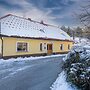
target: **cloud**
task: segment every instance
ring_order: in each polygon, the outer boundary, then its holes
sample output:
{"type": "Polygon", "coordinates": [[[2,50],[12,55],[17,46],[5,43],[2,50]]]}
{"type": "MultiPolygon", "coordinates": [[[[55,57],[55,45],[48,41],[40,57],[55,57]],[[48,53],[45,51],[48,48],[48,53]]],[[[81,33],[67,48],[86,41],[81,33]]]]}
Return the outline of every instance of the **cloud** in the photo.
{"type": "MultiPolygon", "coordinates": [[[[6,14],[10,14],[9,13],[21,16],[27,17],[28,18],[29,17],[35,20],[39,21],[44,20],[45,22],[54,24],[56,23],[52,20],[56,17],[53,17],[49,15],[52,11],[53,10],[47,10],[47,12],[45,12],[42,10],[41,10],[32,4],[28,2],[25,0],[9,0],[10,7],[11,5],[13,9],[13,5],[14,6],[17,5],[21,7],[22,8],[17,9],[15,8],[14,10],[12,9],[7,8],[2,5],[1,7],[0,5],[0,12],[1,10],[0,16],[2,16],[6,14]]],[[[7,4],[8,2],[8,0],[4,0],[6,1],[7,4]]]]}
{"type": "MultiPolygon", "coordinates": [[[[85,0],[0,0],[0,16],[4,16],[6,14],[11,13],[19,16],[23,16],[27,18],[29,17],[29,18],[39,21],[44,20],[44,22],[54,24],[61,25],[63,24],[68,25],[72,25],[73,20],[74,22],[74,17],[72,17],[74,11],[75,12],[81,12],[79,11],[80,5],[81,4],[83,4],[85,0]]],[[[74,23],[76,23],[75,21],[74,23]]]]}

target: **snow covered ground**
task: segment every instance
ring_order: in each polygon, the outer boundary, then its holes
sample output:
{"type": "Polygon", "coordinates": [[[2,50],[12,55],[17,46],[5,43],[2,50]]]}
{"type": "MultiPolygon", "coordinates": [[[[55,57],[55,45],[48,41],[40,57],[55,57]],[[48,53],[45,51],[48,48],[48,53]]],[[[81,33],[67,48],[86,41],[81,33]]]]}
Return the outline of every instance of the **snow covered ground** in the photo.
{"type": "Polygon", "coordinates": [[[8,60],[3,60],[3,58],[0,62],[0,90],[50,90],[50,87],[53,82],[57,78],[58,72],[59,74],[62,70],[63,61],[61,60],[66,56],[64,55],[52,55],[50,56],[40,57],[36,57],[22,58],[18,58],[16,59],[12,58],[8,60]]]}
{"type": "MultiPolygon", "coordinates": [[[[51,90],[79,90],[73,85],[72,85],[66,81],[66,75],[64,71],[62,71],[58,76],[58,77],[51,87],[50,86],[51,90]]],[[[80,42],[78,37],[77,39],[76,37],[75,42],[74,46],[75,46],[77,50],[82,49],[78,47],[81,47],[85,49],[87,54],[90,55],[90,40],[84,38],[83,40],[82,38],[80,42]]],[[[67,57],[67,54],[65,58],[64,57],[64,62],[67,57]]]]}
{"type": "Polygon", "coordinates": [[[63,54],[59,54],[57,55],[51,55],[47,56],[33,57],[26,57],[22,58],[24,57],[13,58],[5,60],[4,59],[0,59],[0,79],[14,74],[18,72],[19,71],[25,70],[25,69],[29,67],[33,67],[33,62],[34,64],[35,62],[34,66],[35,65],[39,62],[40,62],[40,59],[43,63],[48,62],[48,58],[59,57],[64,57],[66,54],[61,55],[63,54]],[[47,60],[44,60],[45,59],[47,60]]]}
{"type": "Polygon", "coordinates": [[[42,56],[36,57],[38,56],[32,57],[33,56],[29,57],[26,57],[22,58],[24,57],[12,58],[6,60],[2,59],[0,59],[0,67],[3,63],[5,66],[5,62],[6,64],[10,64],[14,62],[19,62],[17,61],[21,62],[31,60],[35,60],[44,58],[57,57],[61,56],[65,56],[67,54],[59,54],[55,55],[51,55],[47,56],[42,56]]]}
{"type": "Polygon", "coordinates": [[[77,90],[77,88],[76,87],[71,85],[71,84],[66,81],[66,75],[64,71],[62,71],[59,75],[55,82],[53,84],[51,88],[50,86],[51,90],[77,90]]]}

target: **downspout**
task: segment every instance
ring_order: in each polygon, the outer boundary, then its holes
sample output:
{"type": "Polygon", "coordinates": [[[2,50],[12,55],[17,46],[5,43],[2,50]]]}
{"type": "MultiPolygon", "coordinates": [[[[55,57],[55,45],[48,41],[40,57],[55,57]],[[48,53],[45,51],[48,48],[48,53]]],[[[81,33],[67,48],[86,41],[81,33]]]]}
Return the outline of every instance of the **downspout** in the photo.
{"type": "Polygon", "coordinates": [[[2,59],[3,57],[3,38],[1,36],[2,46],[1,45],[2,50],[1,52],[2,54],[2,59]]]}
{"type": "Polygon", "coordinates": [[[2,43],[1,47],[1,51],[2,57],[3,59],[3,39],[1,33],[1,20],[0,22],[0,38],[2,43]]]}

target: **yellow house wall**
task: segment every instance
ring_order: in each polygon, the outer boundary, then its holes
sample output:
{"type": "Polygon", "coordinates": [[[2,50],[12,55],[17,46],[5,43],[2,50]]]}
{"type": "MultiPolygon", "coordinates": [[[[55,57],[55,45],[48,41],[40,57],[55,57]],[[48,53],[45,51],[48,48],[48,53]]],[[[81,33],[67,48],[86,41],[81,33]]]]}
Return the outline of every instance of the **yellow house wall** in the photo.
{"type": "Polygon", "coordinates": [[[68,51],[68,44],[70,44],[71,48],[73,46],[73,42],[61,41],[46,40],[42,40],[32,39],[28,39],[14,38],[8,38],[10,37],[6,38],[8,37],[3,37],[3,56],[7,56],[20,55],[35,54],[43,53],[47,53],[47,50],[40,51],[40,43],[44,43],[42,44],[47,43],[47,44],[52,43],[53,45],[53,52],[64,52],[68,51]],[[16,43],[18,42],[27,42],[29,47],[28,48],[28,52],[17,52],[16,49],[16,43]],[[64,50],[61,51],[60,48],[60,44],[64,44],[64,50]]]}
{"type": "Polygon", "coordinates": [[[56,52],[65,52],[69,51],[68,49],[68,45],[69,43],[71,49],[73,45],[73,42],[61,41],[54,41],[54,45],[53,43],[54,46],[53,51],[56,52]],[[64,48],[63,46],[63,50],[60,50],[60,44],[63,44],[64,48]]]}

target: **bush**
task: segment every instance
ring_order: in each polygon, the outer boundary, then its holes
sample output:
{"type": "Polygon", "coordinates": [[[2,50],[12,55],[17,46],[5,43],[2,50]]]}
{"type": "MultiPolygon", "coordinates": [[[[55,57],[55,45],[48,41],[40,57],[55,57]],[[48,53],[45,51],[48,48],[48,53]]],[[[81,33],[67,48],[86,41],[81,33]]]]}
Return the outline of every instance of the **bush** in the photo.
{"type": "Polygon", "coordinates": [[[73,49],[68,55],[64,64],[64,68],[67,74],[67,80],[72,82],[74,84],[79,88],[83,90],[90,90],[90,55],[85,53],[85,50],[83,49],[79,50],[81,49],[77,50],[74,48],[73,49]]]}

